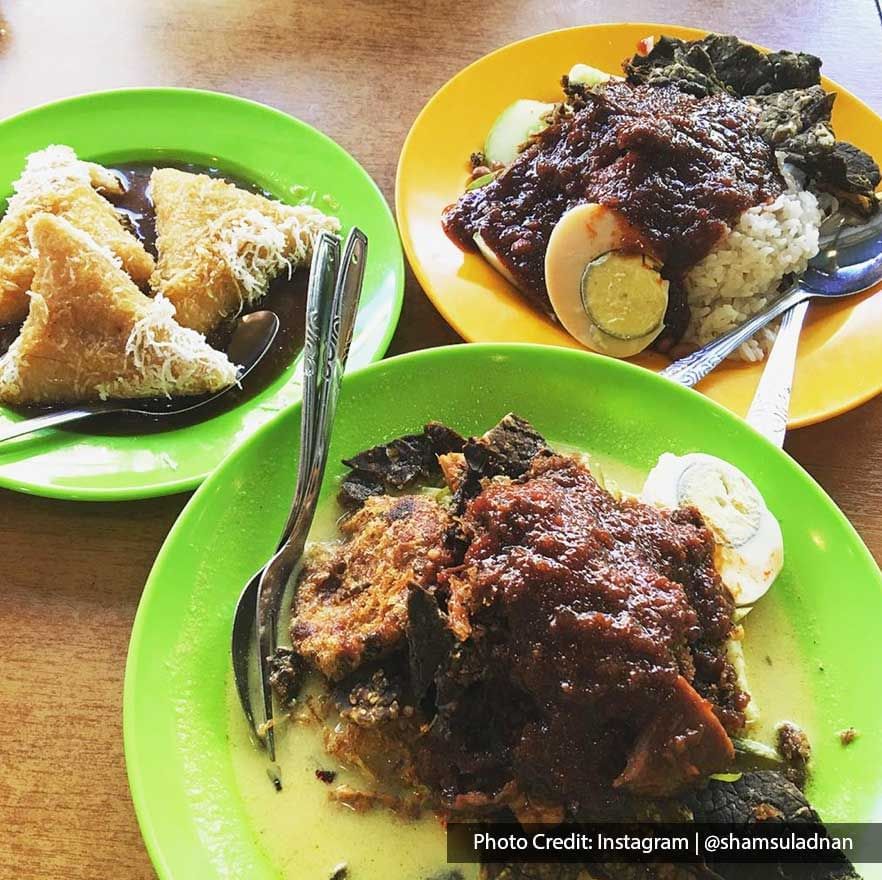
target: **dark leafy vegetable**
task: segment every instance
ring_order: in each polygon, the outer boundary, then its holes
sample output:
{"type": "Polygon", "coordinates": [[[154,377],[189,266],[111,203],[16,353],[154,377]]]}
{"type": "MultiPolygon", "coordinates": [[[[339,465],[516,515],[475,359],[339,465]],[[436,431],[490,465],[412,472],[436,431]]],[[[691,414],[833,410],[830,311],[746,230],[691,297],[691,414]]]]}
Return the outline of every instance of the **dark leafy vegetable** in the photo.
{"type": "Polygon", "coordinates": [[[662,36],[646,55],[636,54],[623,65],[629,82],[672,86],[700,98],[724,90],[738,97],[746,98],[758,113],[760,131],[767,142],[783,153],[787,160],[802,169],[818,187],[842,194],[863,213],[872,213],[879,205],[871,195],[880,182],[879,167],[872,157],[853,145],[837,140],[830,121],[835,94],[825,92],[820,84],[821,59],[811,54],[783,51],[766,54],[730,35],[711,34],[701,40],[689,42],[662,36]]]}
{"type": "Polygon", "coordinates": [[[452,647],[453,639],[434,595],[428,591],[416,585],[411,585],[408,596],[407,610],[408,616],[406,630],[410,672],[410,683],[416,700],[422,700],[434,680],[436,674],[448,655],[452,647]]]}
{"type": "Polygon", "coordinates": [[[434,481],[440,479],[440,469],[437,462],[437,455],[461,450],[464,440],[453,430],[437,422],[426,425],[422,434],[407,435],[364,451],[342,462],[352,470],[343,481],[340,490],[340,499],[344,506],[351,508],[360,507],[368,497],[403,489],[419,480],[434,481]]]}
{"type": "Polygon", "coordinates": [[[738,97],[768,94],[794,88],[806,88],[820,83],[821,60],[814,55],[784,51],[766,54],[732,35],[711,34],[700,40],[685,41],[665,36],[660,37],[646,55],[637,54],[625,63],[625,71],[630,82],[658,85],[672,84],[684,91],[699,97],[725,90],[738,97]]]}
{"type": "Polygon", "coordinates": [[[479,492],[482,479],[498,476],[518,477],[525,473],[536,455],[550,453],[547,442],[528,422],[513,413],[509,413],[493,428],[479,438],[471,438],[465,442],[462,450],[467,468],[465,477],[455,495],[456,506],[461,507],[465,500],[479,492]]]}
{"type": "MultiPolygon", "coordinates": [[[[823,826],[819,816],[809,803],[803,792],[782,773],[773,769],[744,773],[736,781],[728,782],[711,779],[706,788],[693,793],[687,800],[696,821],[714,823],[750,824],[772,821],[823,826]]],[[[841,852],[831,852],[824,855],[824,864],[713,864],[714,871],[727,880],[773,880],[859,880],[859,875],[841,852]]]]}

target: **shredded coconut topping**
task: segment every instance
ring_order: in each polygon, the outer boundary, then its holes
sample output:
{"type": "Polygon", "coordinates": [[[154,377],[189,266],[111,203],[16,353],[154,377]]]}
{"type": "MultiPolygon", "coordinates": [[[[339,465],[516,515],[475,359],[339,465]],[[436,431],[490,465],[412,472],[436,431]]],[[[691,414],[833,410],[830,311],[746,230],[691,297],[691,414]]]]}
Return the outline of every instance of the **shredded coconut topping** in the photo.
{"type": "Polygon", "coordinates": [[[21,346],[21,336],[18,336],[12,343],[2,357],[0,357],[0,388],[6,388],[12,390],[17,390],[19,385],[19,350],[21,346]]]}
{"type": "MultiPolygon", "coordinates": [[[[237,367],[231,363],[225,354],[210,347],[202,334],[188,328],[181,327],[174,318],[175,310],[173,304],[159,294],[152,302],[146,314],[134,324],[126,344],[126,354],[141,377],[137,390],[139,396],[163,395],[169,397],[175,392],[203,392],[215,390],[234,384],[237,380],[237,367]]],[[[110,390],[105,386],[98,390],[103,399],[110,390]]],[[[124,389],[114,386],[118,393],[124,389]]]]}
{"type": "Polygon", "coordinates": [[[89,164],[78,159],[74,151],[70,147],[61,145],[52,145],[28,156],[26,166],[19,180],[13,183],[15,194],[9,202],[9,211],[47,190],[71,184],[91,184],[91,174],[89,164]]]}
{"type": "Polygon", "coordinates": [[[231,222],[229,214],[217,220],[216,231],[219,255],[226,261],[239,288],[243,303],[252,304],[264,294],[270,281],[284,270],[290,276],[295,268],[304,264],[309,258],[316,238],[322,230],[337,231],[340,227],[339,221],[310,206],[279,206],[285,216],[281,223],[257,209],[248,209],[231,222]]]}

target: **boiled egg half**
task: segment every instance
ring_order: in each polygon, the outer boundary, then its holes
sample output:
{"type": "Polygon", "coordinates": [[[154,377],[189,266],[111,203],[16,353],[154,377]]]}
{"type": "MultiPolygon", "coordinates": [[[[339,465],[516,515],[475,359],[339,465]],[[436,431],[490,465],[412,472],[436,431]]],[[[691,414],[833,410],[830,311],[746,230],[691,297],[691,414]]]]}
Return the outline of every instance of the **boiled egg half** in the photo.
{"type": "Polygon", "coordinates": [[[646,479],[641,496],[642,501],[659,507],[670,508],[693,506],[701,513],[717,544],[716,566],[722,580],[732,595],[737,606],[749,606],[756,602],[771,586],[783,566],[783,538],[779,523],[769,510],[760,492],[746,475],[728,462],[707,454],[695,453],[680,456],[664,453],[646,479]]]}
{"type": "Polygon", "coordinates": [[[659,264],[641,249],[639,234],[619,212],[597,203],[587,203],[572,207],[557,222],[550,237],[545,258],[545,279],[551,305],[564,328],[577,340],[595,351],[616,357],[630,357],[642,351],[662,333],[668,301],[668,281],[661,277],[659,264]]]}

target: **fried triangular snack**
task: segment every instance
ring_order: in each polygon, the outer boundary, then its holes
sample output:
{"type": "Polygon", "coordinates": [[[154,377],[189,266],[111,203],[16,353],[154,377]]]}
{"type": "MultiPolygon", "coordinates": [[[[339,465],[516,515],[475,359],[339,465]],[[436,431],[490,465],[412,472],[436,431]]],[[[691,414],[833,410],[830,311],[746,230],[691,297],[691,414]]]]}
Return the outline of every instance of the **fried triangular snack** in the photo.
{"type": "Polygon", "coordinates": [[[241,189],[223,180],[170,168],[155,169],[150,180],[156,220],[158,263],[150,282],[154,292],[163,295],[176,306],[178,322],[201,332],[207,332],[218,325],[226,316],[238,313],[245,304],[251,304],[265,294],[269,282],[283,271],[289,272],[309,259],[314,240],[321,230],[339,230],[339,221],[310,206],[289,206],[241,189]]]}
{"type": "Polygon", "coordinates": [[[119,192],[122,187],[114,175],[101,166],[79,160],[70,147],[54,145],[30,155],[21,178],[13,184],[15,192],[0,223],[0,325],[24,320],[28,312],[29,301],[27,294],[34,273],[35,259],[28,240],[27,221],[37,213],[46,212],[62,216],[120,257],[126,271],[138,282],[147,281],[154,267],[154,261],[135,237],[125,229],[112,205],[96,191],[119,192]]]}
{"type": "Polygon", "coordinates": [[[109,398],[193,395],[220,390],[236,382],[236,369],[224,354],[211,348],[200,333],[181,327],[174,319],[174,307],[161,297],[152,299],[141,293],[110,252],[64,219],[46,213],[37,215],[28,222],[29,241],[36,254],[36,269],[32,285],[30,310],[20,334],[0,361],[0,401],[16,405],[78,402],[109,398]]]}

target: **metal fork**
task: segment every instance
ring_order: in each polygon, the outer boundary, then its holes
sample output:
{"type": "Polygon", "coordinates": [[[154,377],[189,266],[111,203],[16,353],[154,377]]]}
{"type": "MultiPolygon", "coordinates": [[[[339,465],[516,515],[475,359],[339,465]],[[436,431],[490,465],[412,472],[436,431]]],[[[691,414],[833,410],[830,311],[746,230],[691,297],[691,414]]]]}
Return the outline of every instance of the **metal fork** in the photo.
{"type": "Polygon", "coordinates": [[[301,417],[301,444],[294,501],[276,553],[268,563],[252,577],[242,592],[235,613],[232,636],[232,661],[237,690],[244,713],[257,740],[265,746],[271,760],[275,760],[272,689],[269,682],[270,660],[276,648],[278,621],[286,586],[301,557],[317,504],[326,463],[335,410],[352,335],[363,279],[368,240],[360,230],[354,228],[348,237],[341,265],[338,237],[324,232],[315,243],[307,301],[307,323],[304,357],[304,384],[301,417]],[[251,671],[256,665],[259,671],[263,724],[257,722],[252,700],[251,671]],[[258,663],[253,662],[254,647],[258,649],[258,663]]]}

